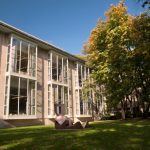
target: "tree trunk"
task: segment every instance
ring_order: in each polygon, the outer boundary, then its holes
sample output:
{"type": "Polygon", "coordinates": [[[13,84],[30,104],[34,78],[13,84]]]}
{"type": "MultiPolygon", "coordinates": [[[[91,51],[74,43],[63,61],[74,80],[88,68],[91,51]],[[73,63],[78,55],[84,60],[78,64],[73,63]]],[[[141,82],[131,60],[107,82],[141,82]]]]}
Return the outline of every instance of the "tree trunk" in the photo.
{"type": "Polygon", "coordinates": [[[143,113],[143,118],[147,118],[148,117],[149,107],[150,109],[150,104],[149,102],[146,108],[143,113]]]}
{"type": "Polygon", "coordinates": [[[125,112],[123,108],[121,110],[122,120],[125,120],[126,119],[125,114],[125,112]]]}
{"type": "Polygon", "coordinates": [[[130,107],[131,118],[133,118],[133,105],[132,100],[130,101],[129,99],[130,107]]]}
{"type": "Polygon", "coordinates": [[[126,119],[125,114],[124,106],[122,100],[121,102],[121,110],[122,120],[125,120],[126,119]]]}

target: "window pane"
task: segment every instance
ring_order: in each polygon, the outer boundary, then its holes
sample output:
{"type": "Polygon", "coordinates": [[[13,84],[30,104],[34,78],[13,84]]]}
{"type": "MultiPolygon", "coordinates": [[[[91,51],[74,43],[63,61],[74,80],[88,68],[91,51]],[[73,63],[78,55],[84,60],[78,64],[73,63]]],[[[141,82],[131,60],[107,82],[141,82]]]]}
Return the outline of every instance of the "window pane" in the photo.
{"type": "Polygon", "coordinates": [[[20,79],[20,89],[19,104],[19,114],[22,115],[27,113],[27,79],[21,78],[20,79]]]}
{"type": "Polygon", "coordinates": [[[64,100],[65,110],[65,114],[68,114],[68,108],[69,110],[68,101],[68,87],[64,87],[64,100]]]}
{"type": "Polygon", "coordinates": [[[82,86],[82,68],[80,64],[78,66],[78,74],[79,86],[82,86]]]}
{"type": "Polygon", "coordinates": [[[58,57],[58,81],[61,82],[62,82],[62,58],[60,57],[58,57]]]}
{"type": "Polygon", "coordinates": [[[54,85],[53,83],[52,90],[52,98],[55,103],[57,103],[58,99],[57,101],[57,85],[54,85]]]}
{"type": "Polygon", "coordinates": [[[52,79],[56,81],[57,81],[57,59],[56,55],[53,55],[52,62],[52,79]]]}
{"type": "Polygon", "coordinates": [[[24,42],[22,42],[21,47],[21,61],[20,72],[22,73],[27,74],[28,68],[28,43],[24,42]]]}
{"type": "Polygon", "coordinates": [[[35,76],[36,70],[36,46],[32,45],[30,45],[29,56],[29,75],[34,76],[35,76]]]}
{"type": "Polygon", "coordinates": [[[75,92],[76,105],[76,114],[79,115],[79,103],[78,101],[79,97],[79,93],[77,89],[75,92]]]}
{"type": "Polygon", "coordinates": [[[28,111],[29,115],[35,115],[35,93],[36,95],[35,90],[35,86],[36,82],[31,80],[29,80],[29,84],[28,91],[29,89],[28,94],[28,111]]]}
{"type": "Polygon", "coordinates": [[[17,114],[18,114],[18,88],[19,78],[17,77],[12,76],[11,79],[10,88],[10,92],[9,107],[9,113],[10,115],[17,114]]]}
{"type": "Polygon", "coordinates": [[[13,72],[19,72],[19,68],[20,56],[20,40],[14,39],[13,40],[11,52],[11,59],[10,57],[11,62],[10,60],[11,70],[13,72]]]}
{"type": "Polygon", "coordinates": [[[63,76],[64,80],[63,78],[65,84],[67,84],[67,68],[68,70],[67,65],[67,59],[64,59],[63,62],[63,76]]]}
{"type": "Polygon", "coordinates": [[[83,114],[83,103],[82,96],[82,92],[83,91],[79,90],[80,103],[80,114],[83,114]]]}
{"type": "Polygon", "coordinates": [[[58,86],[58,103],[61,104],[63,103],[63,87],[62,86],[58,86]]]}

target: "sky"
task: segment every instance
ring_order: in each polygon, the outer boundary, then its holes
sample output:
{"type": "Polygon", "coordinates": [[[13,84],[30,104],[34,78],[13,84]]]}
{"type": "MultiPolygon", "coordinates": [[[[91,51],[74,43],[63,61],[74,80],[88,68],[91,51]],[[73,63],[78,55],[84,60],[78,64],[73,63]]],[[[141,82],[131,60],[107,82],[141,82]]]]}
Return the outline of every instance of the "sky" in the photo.
{"type": "MultiPolygon", "coordinates": [[[[105,19],[105,12],[109,9],[111,4],[116,5],[120,0],[0,0],[0,20],[20,29],[56,46],[72,54],[82,54],[83,45],[88,39],[91,31],[95,26],[99,19],[105,19]]],[[[137,3],[137,0],[125,0],[125,3],[128,8],[128,12],[133,15],[138,15],[145,10],[141,7],[140,3],[137,3]]]]}

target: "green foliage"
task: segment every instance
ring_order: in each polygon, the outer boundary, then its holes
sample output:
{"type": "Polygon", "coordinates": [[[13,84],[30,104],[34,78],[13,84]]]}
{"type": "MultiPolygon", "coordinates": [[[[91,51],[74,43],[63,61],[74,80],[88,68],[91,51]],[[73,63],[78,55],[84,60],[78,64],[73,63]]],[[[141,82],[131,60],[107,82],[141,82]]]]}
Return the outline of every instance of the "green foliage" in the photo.
{"type": "Polygon", "coordinates": [[[107,17],[105,21],[99,21],[98,23],[91,33],[88,41],[84,47],[84,50],[87,55],[88,65],[92,68],[93,72],[92,73],[92,77],[100,84],[105,85],[106,89],[107,97],[107,102],[109,107],[116,107],[119,103],[121,106],[124,110],[124,104],[127,98],[129,98],[131,94],[135,91],[139,98],[140,103],[145,105],[144,102],[150,103],[150,64],[149,66],[150,58],[150,16],[145,13],[140,16],[134,17],[128,14],[127,13],[127,9],[123,2],[121,2],[116,6],[112,5],[110,9],[106,13],[107,17]]]}
{"type": "Polygon", "coordinates": [[[74,55],[80,59],[84,60],[85,62],[86,60],[86,56],[84,55],[74,55]]]}
{"type": "Polygon", "coordinates": [[[146,7],[147,6],[149,10],[150,8],[150,0],[138,0],[138,2],[142,3],[142,7],[146,7]]]}
{"type": "Polygon", "coordinates": [[[150,65],[150,16],[147,15],[147,14],[143,14],[140,16],[136,17],[133,21],[133,28],[134,28],[132,36],[133,36],[135,48],[133,52],[132,53],[132,64],[134,68],[134,79],[135,87],[138,92],[140,95],[140,100],[141,104],[145,102],[150,103],[150,65]]]}

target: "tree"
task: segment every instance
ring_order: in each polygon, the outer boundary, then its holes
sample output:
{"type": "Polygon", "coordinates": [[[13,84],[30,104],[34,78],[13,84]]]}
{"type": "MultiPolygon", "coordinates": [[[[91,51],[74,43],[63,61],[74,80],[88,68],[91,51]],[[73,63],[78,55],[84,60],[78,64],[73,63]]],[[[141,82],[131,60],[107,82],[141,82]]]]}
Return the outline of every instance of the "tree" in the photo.
{"type": "Polygon", "coordinates": [[[93,31],[92,32],[88,42],[85,47],[85,51],[88,55],[87,58],[89,61],[90,66],[93,70],[93,77],[97,80],[102,84],[105,84],[107,92],[107,103],[114,107],[120,103],[122,104],[122,118],[125,119],[125,115],[124,111],[123,102],[127,93],[129,93],[129,89],[126,87],[127,77],[127,73],[123,70],[127,70],[124,68],[128,67],[127,54],[128,44],[130,40],[129,41],[128,33],[130,29],[131,20],[131,16],[127,15],[127,13],[125,5],[121,2],[116,6],[111,6],[110,11],[109,9],[106,13],[107,18],[106,21],[99,21],[97,25],[93,31]],[[122,64],[127,64],[123,66],[122,64]]]}
{"type": "MultiPolygon", "coordinates": [[[[116,6],[112,5],[110,9],[106,13],[107,20],[103,21],[99,21],[96,26],[91,33],[88,41],[84,47],[84,51],[87,55],[88,64],[92,71],[92,77],[101,85],[105,85],[107,100],[107,105],[112,108],[120,106],[122,115],[122,119],[125,119],[125,112],[129,101],[132,103],[132,95],[138,95],[137,101],[139,100],[144,111],[149,109],[149,94],[150,93],[149,89],[149,76],[150,78],[149,70],[145,69],[150,67],[149,62],[149,43],[150,33],[149,26],[150,28],[149,16],[146,14],[138,17],[134,17],[128,14],[127,13],[127,9],[122,1],[116,6]],[[145,110],[145,101],[146,103],[147,108],[145,110]]],[[[132,106],[130,110],[132,111],[132,106]]]]}
{"type": "Polygon", "coordinates": [[[144,7],[148,6],[148,9],[150,9],[150,0],[137,0],[142,3],[142,7],[144,7]]]}
{"type": "Polygon", "coordinates": [[[150,17],[146,13],[136,17],[133,21],[133,26],[132,28],[134,29],[132,33],[132,39],[134,39],[134,50],[132,53],[132,63],[134,67],[135,73],[134,78],[135,76],[135,88],[139,95],[139,99],[141,106],[143,109],[143,113],[144,117],[146,117],[148,113],[150,106],[150,64],[149,66],[150,60],[150,46],[149,48],[150,42],[150,17]]]}
{"type": "Polygon", "coordinates": [[[83,84],[82,93],[82,99],[85,101],[89,101],[91,103],[92,101],[92,113],[93,119],[102,118],[107,113],[105,107],[101,105],[105,102],[105,89],[104,85],[98,84],[98,82],[94,80],[93,79],[93,78],[89,76],[89,78],[85,80],[84,80],[83,84]]]}

